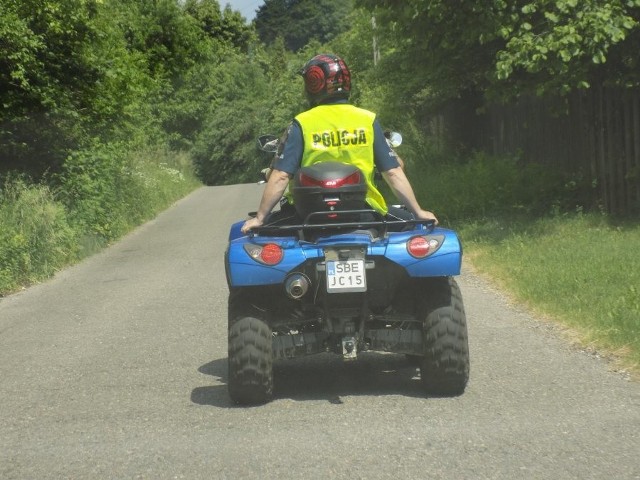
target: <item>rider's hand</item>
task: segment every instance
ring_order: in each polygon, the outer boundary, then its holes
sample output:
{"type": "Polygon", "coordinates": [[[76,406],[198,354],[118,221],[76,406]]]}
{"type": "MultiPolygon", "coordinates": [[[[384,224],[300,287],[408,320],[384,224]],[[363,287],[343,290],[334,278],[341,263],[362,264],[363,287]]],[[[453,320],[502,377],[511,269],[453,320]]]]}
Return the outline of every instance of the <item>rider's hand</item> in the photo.
{"type": "Polygon", "coordinates": [[[436,217],[432,212],[424,210],[421,209],[415,213],[416,218],[420,220],[434,220],[436,225],[438,224],[438,221],[436,217]]]}
{"type": "Polygon", "coordinates": [[[256,217],[255,217],[248,219],[241,228],[241,232],[245,234],[249,232],[252,228],[258,227],[263,225],[263,222],[256,217]]]}

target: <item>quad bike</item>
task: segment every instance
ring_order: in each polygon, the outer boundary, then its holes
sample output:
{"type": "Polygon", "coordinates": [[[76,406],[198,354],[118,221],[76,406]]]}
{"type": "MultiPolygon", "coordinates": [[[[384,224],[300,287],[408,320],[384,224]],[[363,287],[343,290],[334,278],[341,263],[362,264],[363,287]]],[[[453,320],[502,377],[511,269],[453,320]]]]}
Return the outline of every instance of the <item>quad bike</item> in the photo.
{"type": "MultiPolygon", "coordinates": [[[[231,399],[238,404],[258,404],[268,402],[274,394],[273,361],[333,351],[347,361],[356,360],[361,352],[377,351],[398,353],[419,364],[425,394],[431,396],[455,396],[463,393],[469,379],[469,355],[466,319],[460,290],[453,277],[461,272],[462,246],[454,231],[435,226],[432,221],[389,219],[365,207],[366,185],[358,168],[336,162],[322,162],[299,170],[293,181],[294,204],[302,220],[289,224],[265,224],[246,235],[241,232],[242,220],[232,225],[225,257],[225,269],[229,288],[228,311],[228,388],[231,399]]],[[[263,151],[276,151],[278,140],[273,136],[262,136],[258,141],[263,151]]]]}

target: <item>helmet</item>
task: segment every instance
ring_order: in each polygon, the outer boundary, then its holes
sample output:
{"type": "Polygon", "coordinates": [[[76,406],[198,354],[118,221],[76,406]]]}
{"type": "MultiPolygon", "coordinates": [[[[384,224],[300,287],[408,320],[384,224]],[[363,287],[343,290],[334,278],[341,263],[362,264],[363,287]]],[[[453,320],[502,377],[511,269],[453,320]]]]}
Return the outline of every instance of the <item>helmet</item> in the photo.
{"type": "Polygon", "coordinates": [[[305,91],[310,102],[314,106],[327,99],[348,99],[351,87],[351,78],[349,70],[345,63],[340,57],[330,54],[321,54],[310,59],[300,72],[303,77],[305,85],[305,91]]]}

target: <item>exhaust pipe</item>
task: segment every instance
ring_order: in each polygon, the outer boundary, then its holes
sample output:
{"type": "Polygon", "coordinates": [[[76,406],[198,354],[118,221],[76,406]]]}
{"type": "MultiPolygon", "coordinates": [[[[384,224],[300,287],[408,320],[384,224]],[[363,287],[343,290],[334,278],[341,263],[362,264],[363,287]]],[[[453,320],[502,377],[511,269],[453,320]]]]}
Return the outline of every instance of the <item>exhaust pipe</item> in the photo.
{"type": "Polygon", "coordinates": [[[308,290],[310,285],[310,281],[306,275],[299,273],[295,273],[288,276],[285,280],[285,290],[287,295],[291,298],[296,300],[301,298],[306,294],[308,290]]]}

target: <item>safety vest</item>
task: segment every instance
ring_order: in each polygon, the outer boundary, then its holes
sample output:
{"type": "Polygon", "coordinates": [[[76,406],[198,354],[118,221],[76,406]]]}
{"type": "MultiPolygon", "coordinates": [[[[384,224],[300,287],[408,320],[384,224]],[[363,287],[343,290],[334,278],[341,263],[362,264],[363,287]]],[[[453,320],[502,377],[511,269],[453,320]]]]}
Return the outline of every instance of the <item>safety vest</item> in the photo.
{"type": "MultiPolygon", "coordinates": [[[[295,117],[301,127],[304,147],[302,156],[301,167],[309,166],[319,162],[334,161],[353,165],[363,172],[367,185],[367,193],[366,200],[370,207],[384,215],[387,213],[387,206],[384,198],[374,184],[374,151],[373,147],[374,133],[373,125],[376,114],[349,104],[329,104],[317,106],[300,114],[295,117]]],[[[293,190],[290,185],[289,191],[293,190]]],[[[290,196],[289,201],[293,202],[290,196]]]]}

